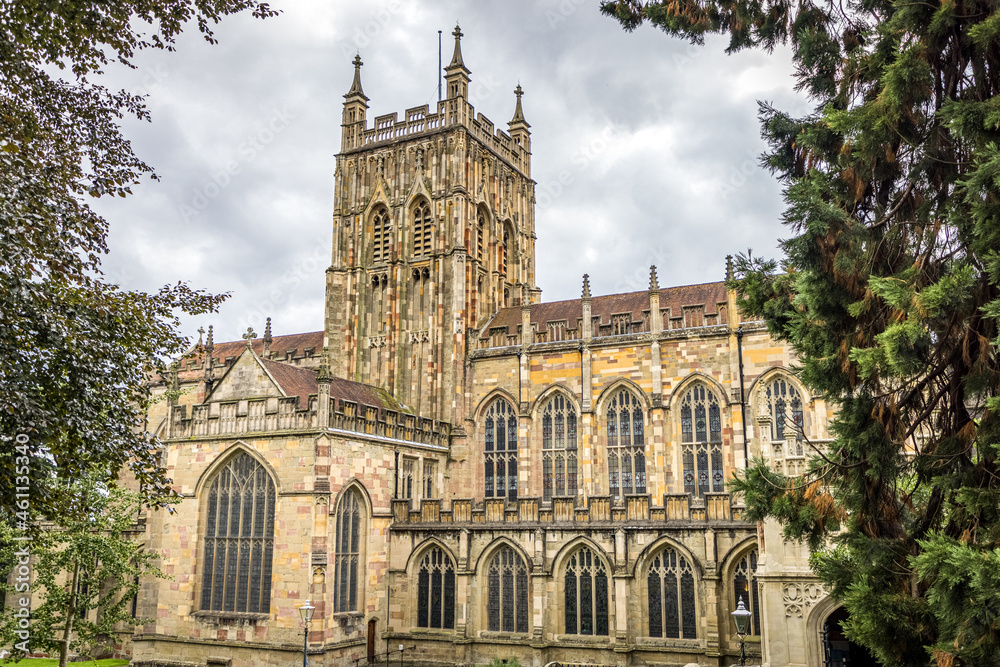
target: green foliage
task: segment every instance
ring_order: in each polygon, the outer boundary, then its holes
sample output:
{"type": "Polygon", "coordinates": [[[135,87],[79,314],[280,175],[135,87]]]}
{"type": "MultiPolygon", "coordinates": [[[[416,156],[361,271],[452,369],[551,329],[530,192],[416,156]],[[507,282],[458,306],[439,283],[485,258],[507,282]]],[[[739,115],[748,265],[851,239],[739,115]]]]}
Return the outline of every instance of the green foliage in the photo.
{"type": "Polygon", "coordinates": [[[0,524],[0,562],[24,562],[23,549],[30,553],[31,583],[27,592],[15,581],[5,587],[9,595],[19,597],[31,594],[32,599],[29,634],[26,641],[17,613],[21,605],[9,605],[0,616],[0,643],[13,648],[12,657],[16,659],[33,652],[46,652],[59,655],[63,664],[70,651],[84,654],[102,647],[113,647],[115,632],[151,621],[131,616],[131,603],[139,588],[141,577],[166,577],[155,565],[156,553],[144,551],[143,525],[137,522],[144,503],[140,494],[118,487],[106,487],[101,474],[79,479],[66,494],[70,501],[58,521],[48,523],[27,542],[17,540],[18,533],[6,524],[0,524]]]}
{"type": "Polygon", "coordinates": [[[102,277],[100,257],[107,252],[107,223],[88,206],[89,197],[127,196],[139,179],[153,171],[135,155],[118,124],[126,116],[148,119],[142,96],[108,90],[96,81],[111,61],[130,67],[133,56],[143,48],[173,48],[174,39],[191,20],[209,41],[214,41],[210,26],[225,15],[246,10],[261,18],[273,15],[267,4],[252,0],[107,1],[7,2],[0,11],[0,389],[0,515],[15,509],[17,455],[28,457],[27,484],[33,510],[51,515],[60,513],[65,494],[45,482],[53,475],[70,481],[91,468],[113,474],[124,465],[130,466],[151,498],[170,491],[156,460],[157,442],[144,428],[150,374],[164,371],[160,360],[180,354],[187,344],[178,334],[178,313],[196,314],[214,309],[225,297],[206,294],[180,283],[152,293],[120,289],[102,277]]]}
{"type": "Polygon", "coordinates": [[[942,667],[1000,665],[1000,633],[997,570],[1000,541],[1000,357],[1000,47],[1000,11],[987,0],[921,3],[873,0],[845,4],[758,0],[603,1],[601,9],[631,31],[645,22],[698,43],[707,32],[729,35],[729,51],[789,44],[796,67],[795,84],[815,102],[814,111],[798,119],[762,103],[759,110],[762,132],[771,148],[761,161],[785,186],[787,237],[781,264],[747,254],[737,258],[734,286],[743,313],[765,320],[772,335],[791,344],[799,357],[801,379],[838,408],[832,426],[834,442],[817,450],[806,475],[788,480],[758,459],[731,487],[745,494],[749,519],[779,519],[788,539],[807,539],[814,550],[813,568],[850,613],[847,635],[871,649],[885,666],[925,665],[932,660],[942,667]]]}
{"type": "Polygon", "coordinates": [[[518,659],[514,658],[505,659],[497,658],[493,658],[489,664],[489,667],[521,667],[521,664],[518,659]]]}

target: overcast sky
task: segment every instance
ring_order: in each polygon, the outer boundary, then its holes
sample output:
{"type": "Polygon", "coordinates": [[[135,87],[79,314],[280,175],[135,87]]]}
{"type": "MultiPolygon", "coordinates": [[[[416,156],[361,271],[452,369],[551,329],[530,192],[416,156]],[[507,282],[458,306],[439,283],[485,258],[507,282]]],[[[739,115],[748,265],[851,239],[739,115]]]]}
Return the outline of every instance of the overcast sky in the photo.
{"type": "Polygon", "coordinates": [[[646,289],[649,265],[656,264],[662,287],[722,280],[726,255],[749,249],[776,257],[782,207],[779,184],[756,164],[764,148],[757,119],[757,99],[797,114],[808,110],[807,102],[793,92],[792,66],[786,52],[725,55],[721,39],[696,47],[646,26],[630,35],[598,12],[598,0],[436,1],[279,0],[270,3],[284,14],[261,22],[246,16],[229,17],[215,29],[219,44],[209,46],[193,28],[179,40],[175,53],[149,52],[137,58],[137,70],[109,69],[108,81],[135,92],[148,92],[152,123],[127,122],[124,128],[138,155],[154,167],[161,180],[141,184],[130,199],[96,202],[112,225],[105,273],[126,288],[150,290],[180,280],[211,291],[233,293],[219,314],[185,321],[185,333],[197,337],[196,328],[214,323],[217,341],[237,339],[251,324],[259,336],[269,315],[275,335],[321,330],[325,267],[329,266],[334,158],[339,149],[343,96],[351,85],[354,53],[361,52],[363,89],[370,99],[369,118],[425,104],[436,107],[438,30],[444,33],[444,65],[450,60],[455,22],[462,24],[464,61],[472,73],[470,97],[476,109],[504,129],[514,112],[514,86],[524,87],[523,111],[532,128],[532,175],[536,182],[537,281],[545,301],[580,297],[582,274],[589,272],[594,295],[646,289]]]}

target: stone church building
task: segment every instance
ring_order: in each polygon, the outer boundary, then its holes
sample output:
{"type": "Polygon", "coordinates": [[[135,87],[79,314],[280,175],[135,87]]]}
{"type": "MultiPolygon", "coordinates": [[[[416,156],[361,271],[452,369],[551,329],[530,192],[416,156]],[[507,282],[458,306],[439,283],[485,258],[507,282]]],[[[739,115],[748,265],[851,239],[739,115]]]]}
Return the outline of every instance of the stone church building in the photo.
{"type": "Polygon", "coordinates": [[[175,513],[153,512],[146,517],[147,537],[171,579],[144,581],[138,615],[155,619],[131,637],[133,664],[163,667],[289,665],[302,658],[303,632],[297,609],[308,601],[317,608],[307,638],[310,665],[364,665],[371,656],[411,665],[487,664],[493,657],[518,658],[523,665],[730,665],[738,659],[739,644],[730,614],[741,596],[753,615],[749,648],[753,661],[785,666],[823,665],[825,623],[835,607],[809,570],[806,546],[783,542],[778,526],[744,522],[742,502],[725,491],[726,482],[750,457],[763,455],[782,469],[801,469],[808,444],[828,441],[828,405],[791,375],[792,352],[769,337],[763,324],[741,318],[720,257],[718,283],[661,288],[653,267],[647,291],[595,296],[585,275],[580,299],[545,303],[535,282],[535,184],[531,176],[531,135],[518,88],[508,129],[498,128],[467,101],[470,81],[457,28],[443,102],[369,119],[359,57],[343,107],[342,142],[336,161],[331,264],[326,271],[325,328],[320,332],[274,336],[269,319],[262,336],[215,343],[212,331],[155,391],[175,390],[149,414],[163,440],[163,463],[183,499],[175,513]]]}

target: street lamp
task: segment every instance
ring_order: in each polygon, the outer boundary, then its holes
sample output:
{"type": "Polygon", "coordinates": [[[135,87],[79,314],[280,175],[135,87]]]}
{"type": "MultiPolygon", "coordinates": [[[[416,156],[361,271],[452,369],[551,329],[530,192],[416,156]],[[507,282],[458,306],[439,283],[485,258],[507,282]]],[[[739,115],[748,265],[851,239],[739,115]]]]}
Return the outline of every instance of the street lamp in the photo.
{"type": "Polygon", "coordinates": [[[304,629],[303,667],[307,667],[308,663],[307,655],[308,645],[308,636],[309,626],[315,610],[308,599],[303,606],[299,607],[299,611],[304,627],[304,629]]]}
{"type": "Polygon", "coordinates": [[[738,600],[738,604],[736,609],[732,614],[740,641],[740,665],[745,667],[745,640],[751,616],[751,612],[747,610],[743,602],[741,595],[738,600]]]}

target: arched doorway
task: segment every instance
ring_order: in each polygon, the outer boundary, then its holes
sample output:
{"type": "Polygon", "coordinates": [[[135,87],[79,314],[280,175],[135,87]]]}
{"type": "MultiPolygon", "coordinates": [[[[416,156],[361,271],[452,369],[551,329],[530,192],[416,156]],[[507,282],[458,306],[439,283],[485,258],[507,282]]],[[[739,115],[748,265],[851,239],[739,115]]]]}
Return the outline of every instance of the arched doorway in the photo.
{"type": "Polygon", "coordinates": [[[822,634],[824,667],[878,667],[878,664],[867,649],[851,641],[845,636],[841,627],[841,623],[847,620],[849,616],[847,609],[841,606],[834,610],[827,618],[822,627],[822,634]]]}

